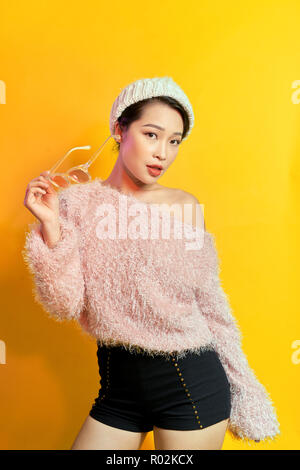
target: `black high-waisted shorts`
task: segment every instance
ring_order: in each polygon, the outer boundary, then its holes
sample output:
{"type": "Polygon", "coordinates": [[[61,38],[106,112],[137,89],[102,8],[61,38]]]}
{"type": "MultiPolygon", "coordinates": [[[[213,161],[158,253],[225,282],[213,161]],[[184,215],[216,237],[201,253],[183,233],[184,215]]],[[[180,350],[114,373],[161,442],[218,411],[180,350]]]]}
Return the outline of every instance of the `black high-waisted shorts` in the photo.
{"type": "Polygon", "coordinates": [[[153,357],[143,352],[139,353],[126,350],[123,346],[102,346],[98,343],[97,353],[101,387],[98,396],[95,400],[89,414],[93,418],[110,426],[134,432],[147,432],[153,430],[153,425],[161,428],[173,430],[192,430],[205,428],[230,417],[231,405],[230,385],[222,364],[215,350],[204,350],[200,355],[190,350],[185,357],[179,359],[174,353],[166,356],[161,355],[153,357]]]}

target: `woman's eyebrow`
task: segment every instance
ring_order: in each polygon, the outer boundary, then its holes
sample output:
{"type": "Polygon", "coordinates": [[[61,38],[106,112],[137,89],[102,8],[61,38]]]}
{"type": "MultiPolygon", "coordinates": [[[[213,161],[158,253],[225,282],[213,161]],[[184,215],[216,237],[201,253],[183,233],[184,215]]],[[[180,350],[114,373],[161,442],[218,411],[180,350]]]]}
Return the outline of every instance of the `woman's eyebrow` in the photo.
{"type": "MultiPolygon", "coordinates": [[[[163,131],[166,130],[162,127],[154,124],[146,124],[141,127],[143,127],[147,126],[156,128],[163,131]]],[[[178,132],[175,132],[171,135],[178,135],[182,136],[182,133],[178,132]]]]}

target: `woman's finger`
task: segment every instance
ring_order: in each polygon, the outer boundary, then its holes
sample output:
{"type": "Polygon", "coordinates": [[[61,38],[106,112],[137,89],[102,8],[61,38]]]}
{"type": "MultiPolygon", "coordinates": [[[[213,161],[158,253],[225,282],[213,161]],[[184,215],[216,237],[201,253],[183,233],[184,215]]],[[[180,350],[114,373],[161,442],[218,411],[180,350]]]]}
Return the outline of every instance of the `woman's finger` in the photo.
{"type": "Polygon", "coordinates": [[[30,187],[36,187],[38,185],[43,185],[45,187],[49,187],[49,183],[48,183],[44,181],[34,181],[36,182],[31,182],[29,183],[30,187]]]}
{"type": "Polygon", "coordinates": [[[36,193],[36,192],[44,194],[47,194],[47,190],[46,192],[45,190],[38,187],[33,187],[35,188],[32,188],[30,192],[32,193],[36,193]]]}

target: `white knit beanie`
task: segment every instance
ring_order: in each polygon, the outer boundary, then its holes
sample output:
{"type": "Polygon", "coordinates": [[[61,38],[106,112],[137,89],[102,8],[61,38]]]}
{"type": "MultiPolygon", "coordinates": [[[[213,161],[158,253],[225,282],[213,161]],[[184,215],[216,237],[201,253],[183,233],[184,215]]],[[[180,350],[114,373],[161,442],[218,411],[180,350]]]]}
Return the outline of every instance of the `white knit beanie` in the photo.
{"type": "Polygon", "coordinates": [[[186,111],[188,115],[190,126],[188,131],[183,140],[187,138],[191,131],[194,124],[194,113],[190,102],[188,98],[181,88],[175,83],[171,77],[166,76],[164,77],[160,77],[140,79],[133,82],[124,88],[122,90],[112,105],[110,116],[110,130],[113,135],[115,131],[115,124],[118,118],[127,107],[141,100],[157,96],[168,96],[177,100],[183,107],[186,111]]]}

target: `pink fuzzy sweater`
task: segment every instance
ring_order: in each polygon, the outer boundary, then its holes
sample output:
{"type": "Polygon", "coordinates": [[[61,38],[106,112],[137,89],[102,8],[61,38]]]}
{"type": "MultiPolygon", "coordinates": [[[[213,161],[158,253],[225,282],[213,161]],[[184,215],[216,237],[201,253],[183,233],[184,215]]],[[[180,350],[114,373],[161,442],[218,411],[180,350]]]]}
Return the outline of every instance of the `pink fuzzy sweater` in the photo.
{"type": "Polygon", "coordinates": [[[25,247],[22,253],[26,264],[34,277],[34,298],[55,320],[76,319],[84,330],[102,344],[113,345],[123,344],[129,350],[143,348],[151,356],[175,351],[182,358],[189,349],[199,354],[206,349],[214,349],[218,354],[230,382],[232,407],[228,430],[233,438],[246,441],[263,440],[274,441],[279,434],[279,425],[274,407],[266,389],[258,380],[249,365],[241,346],[241,333],[219,279],[220,268],[214,235],[202,229],[200,235],[192,225],[181,222],[174,216],[169,216],[170,232],[163,229],[170,212],[158,210],[156,205],[140,201],[132,195],[127,195],[111,187],[102,185],[102,180],[98,178],[89,183],[74,185],[59,191],[61,238],[54,247],[49,248],[42,238],[38,222],[31,224],[33,229],[26,233],[25,247]],[[191,238],[194,234],[198,234],[196,241],[191,238]]]}

